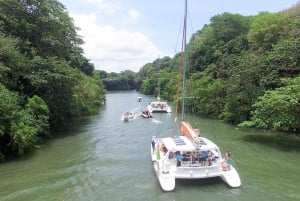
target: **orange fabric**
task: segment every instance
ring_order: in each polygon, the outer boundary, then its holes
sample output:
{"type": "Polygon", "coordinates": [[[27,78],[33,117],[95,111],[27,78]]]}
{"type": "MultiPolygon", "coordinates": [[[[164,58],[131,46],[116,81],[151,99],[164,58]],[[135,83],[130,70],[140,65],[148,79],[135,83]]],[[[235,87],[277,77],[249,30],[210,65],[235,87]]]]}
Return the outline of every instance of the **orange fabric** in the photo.
{"type": "Polygon", "coordinates": [[[193,139],[193,137],[189,130],[189,129],[190,128],[186,127],[190,125],[187,123],[183,124],[185,123],[183,121],[181,124],[181,130],[184,135],[192,139],[193,139]]]}

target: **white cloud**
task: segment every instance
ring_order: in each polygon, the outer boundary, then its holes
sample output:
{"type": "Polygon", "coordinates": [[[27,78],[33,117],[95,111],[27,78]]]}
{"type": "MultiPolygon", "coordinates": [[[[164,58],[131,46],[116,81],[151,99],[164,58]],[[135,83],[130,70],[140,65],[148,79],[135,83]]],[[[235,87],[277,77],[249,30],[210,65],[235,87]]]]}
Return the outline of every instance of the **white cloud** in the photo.
{"type": "Polygon", "coordinates": [[[100,10],[104,11],[105,13],[109,15],[113,15],[117,13],[121,10],[122,10],[121,5],[119,1],[103,0],[84,0],[90,3],[94,3],[98,6],[100,10]]]}
{"type": "Polygon", "coordinates": [[[128,13],[129,17],[131,21],[135,21],[140,17],[140,13],[136,10],[132,9],[130,9],[128,13]]]}
{"type": "Polygon", "coordinates": [[[75,22],[75,25],[81,29],[78,34],[82,36],[85,43],[83,47],[86,56],[94,64],[96,69],[103,70],[110,72],[119,72],[125,70],[131,70],[137,72],[143,65],[156,59],[160,53],[157,47],[151,42],[147,36],[139,32],[133,32],[123,29],[119,29],[112,26],[101,26],[97,25],[97,17],[93,13],[88,15],[71,15],[75,22]]]}
{"type": "Polygon", "coordinates": [[[118,1],[106,0],[83,0],[96,6],[102,13],[100,14],[105,15],[110,18],[113,17],[117,17],[119,21],[125,22],[126,24],[138,21],[139,18],[141,14],[140,13],[138,10],[130,8],[128,8],[121,4],[122,3],[118,1]],[[123,20],[126,19],[125,21],[123,20]]]}

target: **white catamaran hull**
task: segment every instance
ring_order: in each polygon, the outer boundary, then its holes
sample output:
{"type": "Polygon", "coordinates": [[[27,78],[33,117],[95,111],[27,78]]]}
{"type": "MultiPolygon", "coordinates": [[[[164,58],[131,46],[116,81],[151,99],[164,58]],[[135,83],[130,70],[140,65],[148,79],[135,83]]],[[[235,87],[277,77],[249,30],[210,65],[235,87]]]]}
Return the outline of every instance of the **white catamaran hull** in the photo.
{"type": "Polygon", "coordinates": [[[175,188],[175,175],[171,172],[167,170],[163,170],[160,168],[159,167],[159,162],[155,161],[154,160],[153,165],[154,171],[160,185],[162,190],[165,191],[173,191],[175,188]]]}
{"type": "Polygon", "coordinates": [[[220,177],[222,178],[224,182],[228,184],[229,186],[234,188],[236,187],[240,187],[241,185],[241,181],[238,173],[234,167],[232,165],[230,169],[231,170],[223,171],[222,172],[222,173],[220,177]]]}
{"type": "Polygon", "coordinates": [[[153,150],[151,145],[151,154],[153,166],[154,172],[163,191],[173,191],[175,188],[175,175],[170,171],[166,169],[166,166],[163,166],[165,165],[160,162],[162,161],[157,160],[157,155],[153,150]]]}

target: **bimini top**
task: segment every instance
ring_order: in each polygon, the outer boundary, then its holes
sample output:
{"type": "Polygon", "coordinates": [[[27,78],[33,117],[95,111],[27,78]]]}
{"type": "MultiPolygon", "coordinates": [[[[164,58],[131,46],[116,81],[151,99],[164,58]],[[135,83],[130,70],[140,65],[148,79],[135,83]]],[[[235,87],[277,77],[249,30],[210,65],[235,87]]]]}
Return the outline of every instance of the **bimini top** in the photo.
{"type": "Polygon", "coordinates": [[[192,151],[197,149],[201,150],[218,149],[219,149],[218,146],[211,141],[206,138],[200,137],[200,143],[196,143],[194,142],[189,138],[185,136],[180,136],[178,137],[173,137],[163,138],[163,142],[165,146],[168,150],[175,151],[192,151]]]}

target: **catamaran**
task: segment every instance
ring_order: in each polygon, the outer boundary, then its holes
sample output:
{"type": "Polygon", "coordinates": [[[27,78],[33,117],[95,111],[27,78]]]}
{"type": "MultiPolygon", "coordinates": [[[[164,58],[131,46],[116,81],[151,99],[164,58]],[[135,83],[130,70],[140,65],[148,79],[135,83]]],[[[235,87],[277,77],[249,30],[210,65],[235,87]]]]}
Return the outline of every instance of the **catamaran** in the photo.
{"type": "Polygon", "coordinates": [[[158,77],[158,86],[157,91],[158,89],[158,94],[156,100],[153,100],[148,104],[147,109],[148,109],[150,113],[171,113],[172,111],[171,106],[169,106],[168,102],[163,100],[161,100],[160,95],[160,74],[158,77]]]}
{"type": "Polygon", "coordinates": [[[186,32],[187,10],[187,0],[185,0],[185,12],[184,21],[183,38],[182,55],[183,59],[182,76],[183,87],[182,98],[182,114],[180,128],[177,137],[176,135],[169,137],[159,137],[153,136],[151,143],[151,155],[154,172],[163,191],[173,191],[175,188],[177,179],[196,179],[218,177],[222,178],[230,187],[241,187],[241,181],[238,173],[232,164],[231,153],[226,153],[226,157],[223,158],[220,149],[213,141],[201,136],[199,129],[193,128],[191,124],[184,120],[185,92],[185,77],[184,75],[186,67],[186,32]]]}
{"type": "Polygon", "coordinates": [[[157,100],[152,101],[148,104],[147,108],[150,113],[171,113],[172,111],[171,107],[169,106],[167,101],[161,101],[159,96],[158,95],[157,100]]]}

